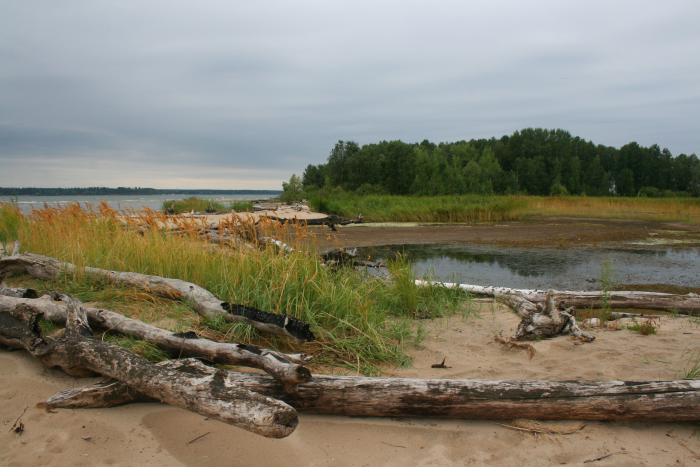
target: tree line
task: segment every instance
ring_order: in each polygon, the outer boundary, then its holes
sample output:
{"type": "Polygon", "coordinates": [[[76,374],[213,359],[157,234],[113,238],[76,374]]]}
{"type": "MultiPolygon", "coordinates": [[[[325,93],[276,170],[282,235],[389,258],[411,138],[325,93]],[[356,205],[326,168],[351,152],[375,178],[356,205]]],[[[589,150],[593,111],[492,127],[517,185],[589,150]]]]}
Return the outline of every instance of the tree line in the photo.
{"type": "Polygon", "coordinates": [[[325,164],[308,165],[300,182],[296,176],[290,182],[303,185],[305,191],[323,188],[337,188],[367,194],[381,193],[401,195],[438,195],[472,193],[484,194],[579,195],[662,196],[700,196],[700,161],[695,154],[673,156],[670,151],[655,145],[644,147],[633,141],[619,148],[595,144],[560,129],[528,128],[500,138],[480,139],[437,144],[426,140],[413,144],[400,141],[384,141],[361,146],[351,141],[340,141],[333,147],[325,164]]]}

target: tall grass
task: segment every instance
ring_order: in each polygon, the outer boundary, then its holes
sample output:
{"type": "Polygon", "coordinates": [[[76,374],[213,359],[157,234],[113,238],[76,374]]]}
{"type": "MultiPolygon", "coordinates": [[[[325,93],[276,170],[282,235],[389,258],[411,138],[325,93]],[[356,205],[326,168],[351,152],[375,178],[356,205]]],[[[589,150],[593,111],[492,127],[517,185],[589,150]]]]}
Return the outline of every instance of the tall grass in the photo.
{"type": "Polygon", "coordinates": [[[204,199],[196,197],[190,197],[180,200],[168,200],[163,202],[162,209],[165,213],[172,214],[188,213],[193,211],[199,213],[213,213],[226,211],[226,207],[222,203],[209,199],[204,199]]]}
{"type": "MultiPolygon", "coordinates": [[[[294,252],[286,254],[271,246],[261,249],[232,249],[206,245],[194,235],[197,225],[192,223],[192,235],[172,235],[158,227],[167,220],[152,211],[139,218],[123,218],[103,204],[99,212],[86,211],[75,205],[60,209],[42,209],[25,216],[3,206],[0,217],[0,231],[10,230],[21,241],[23,250],[53,256],[78,265],[144,273],[183,279],[203,286],[222,299],[278,313],[284,313],[309,322],[318,341],[306,345],[305,351],[319,354],[316,360],[347,365],[366,373],[375,372],[378,364],[407,364],[406,346],[416,338],[415,328],[410,321],[420,307],[422,314],[441,314],[447,306],[456,307],[462,297],[446,290],[414,287],[408,266],[395,267],[399,282],[380,279],[349,268],[335,270],[325,267],[308,243],[303,227],[293,227],[299,231],[290,232],[271,223],[261,228],[279,230],[273,234],[298,247],[294,252]]],[[[66,279],[72,282],[72,288],[91,283],[80,271],[66,279]]],[[[240,327],[233,334],[254,339],[263,339],[249,329],[243,334],[240,327]]],[[[235,225],[221,228],[251,229],[251,225],[235,225]]]]}
{"type": "Polygon", "coordinates": [[[347,217],[362,215],[367,222],[496,222],[541,217],[579,217],[657,221],[677,221],[700,224],[700,198],[638,198],[567,196],[555,197],[493,195],[427,196],[359,195],[340,191],[320,192],[308,196],[314,209],[347,217]]]}
{"type": "Polygon", "coordinates": [[[310,197],[310,202],[315,209],[347,217],[362,215],[365,220],[373,222],[491,222],[520,219],[519,211],[526,207],[526,203],[518,197],[497,197],[473,195],[420,197],[411,196],[370,195],[362,196],[335,191],[331,196],[315,195],[310,197]]]}

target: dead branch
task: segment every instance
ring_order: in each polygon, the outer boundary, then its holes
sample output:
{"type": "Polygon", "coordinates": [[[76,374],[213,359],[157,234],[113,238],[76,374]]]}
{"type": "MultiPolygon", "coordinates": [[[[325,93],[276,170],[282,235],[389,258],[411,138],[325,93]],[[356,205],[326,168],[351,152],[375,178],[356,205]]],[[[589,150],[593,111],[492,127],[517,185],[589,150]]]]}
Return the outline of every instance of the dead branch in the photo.
{"type": "MultiPolygon", "coordinates": [[[[90,267],[80,268],[80,270],[90,277],[105,279],[116,284],[132,287],[172,299],[180,300],[189,303],[201,315],[209,319],[223,318],[228,321],[243,321],[263,332],[290,337],[300,341],[308,341],[314,338],[308,324],[289,316],[271,313],[240,305],[228,304],[219,299],[209,291],[195,284],[181,280],[132,272],[119,272],[90,267]]],[[[78,269],[75,265],[45,256],[28,253],[0,258],[0,279],[12,273],[23,273],[42,279],[55,279],[66,273],[75,273],[78,269]]]]}
{"type": "MultiPolygon", "coordinates": [[[[87,307],[83,307],[87,314],[91,327],[112,331],[149,342],[178,356],[186,356],[202,358],[214,363],[240,365],[262,369],[286,384],[293,385],[310,379],[311,375],[308,369],[298,362],[304,357],[300,355],[290,355],[248,344],[221,343],[202,338],[193,333],[173,333],[109,310],[87,307]]],[[[3,296],[0,293],[0,311],[8,312],[20,306],[41,314],[46,319],[58,324],[65,324],[68,305],[62,295],[56,294],[52,296],[46,295],[38,299],[26,299],[3,296]]]]}

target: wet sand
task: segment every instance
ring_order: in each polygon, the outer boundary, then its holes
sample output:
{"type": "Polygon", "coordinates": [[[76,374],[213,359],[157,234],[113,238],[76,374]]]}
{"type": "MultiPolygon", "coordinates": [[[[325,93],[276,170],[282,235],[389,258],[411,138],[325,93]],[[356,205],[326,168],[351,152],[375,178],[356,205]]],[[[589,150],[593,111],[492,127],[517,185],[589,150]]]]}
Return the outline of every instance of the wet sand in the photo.
{"type": "MultiPolygon", "coordinates": [[[[338,466],[453,465],[538,466],[557,465],[604,466],[700,466],[700,424],[586,422],[581,430],[569,435],[535,434],[508,428],[506,422],[417,419],[394,420],[301,415],[299,428],[284,440],[269,440],[183,410],[157,404],[138,404],[108,409],[60,410],[49,414],[34,405],[60,389],[87,383],[44,368],[25,353],[0,351],[0,400],[0,466],[59,465],[161,465],[259,466],[281,465],[338,466]],[[26,406],[24,434],[18,435],[7,431],[26,406]],[[586,462],[610,454],[602,460],[586,462]]],[[[532,343],[537,351],[531,361],[525,352],[506,350],[492,340],[495,334],[511,335],[519,319],[512,313],[490,303],[475,303],[478,313],[466,319],[460,316],[423,322],[428,335],[422,346],[410,352],[415,359],[412,368],[388,370],[388,374],[411,377],[554,379],[677,379],[693,353],[700,354],[700,323],[687,317],[664,317],[657,335],[643,336],[627,331],[596,331],[597,341],[579,346],[566,337],[532,343]],[[446,356],[449,369],[429,368],[446,356]]],[[[572,426],[573,421],[547,424],[560,427],[572,426]]]]}
{"type": "Polygon", "coordinates": [[[338,232],[333,232],[325,227],[314,227],[319,247],[323,249],[342,247],[360,247],[385,245],[469,243],[519,247],[545,247],[594,246],[611,243],[634,242],[648,242],[652,244],[700,245],[700,225],[655,222],[583,219],[552,218],[528,221],[491,224],[413,224],[409,223],[361,224],[338,227],[338,232]]]}

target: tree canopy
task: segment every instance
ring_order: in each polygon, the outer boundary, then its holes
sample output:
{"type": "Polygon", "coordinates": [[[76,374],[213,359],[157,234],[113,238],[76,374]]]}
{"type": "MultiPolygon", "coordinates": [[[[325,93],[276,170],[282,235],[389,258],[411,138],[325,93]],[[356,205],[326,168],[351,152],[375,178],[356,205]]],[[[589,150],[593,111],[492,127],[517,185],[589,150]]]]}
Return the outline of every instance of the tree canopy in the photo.
{"type": "Polygon", "coordinates": [[[655,145],[644,147],[633,141],[619,148],[595,144],[560,129],[527,128],[499,138],[479,139],[436,144],[426,140],[419,143],[407,143],[400,141],[383,141],[361,146],[351,141],[339,141],[332,149],[326,163],[307,166],[302,179],[304,189],[336,187],[361,193],[376,193],[432,195],[474,193],[485,194],[504,194],[519,193],[537,195],[585,194],[590,195],[652,196],[673,195],[700,196],[700,161],[695,154],[674,156],[667,150],[655,145]]]}

